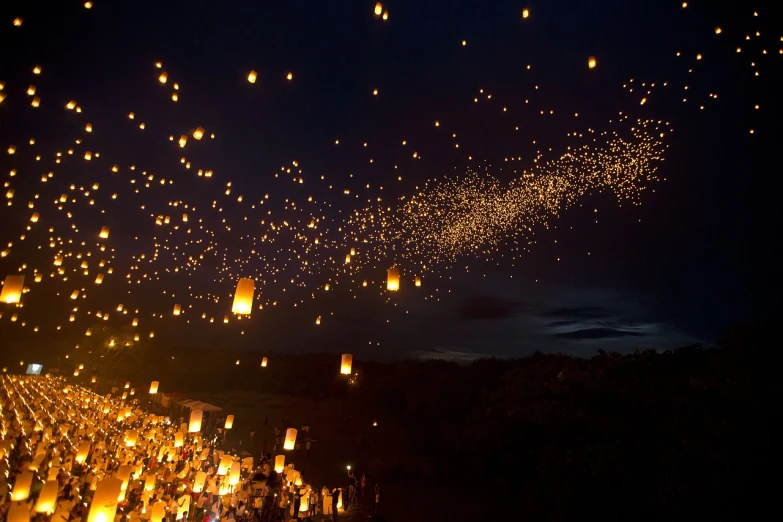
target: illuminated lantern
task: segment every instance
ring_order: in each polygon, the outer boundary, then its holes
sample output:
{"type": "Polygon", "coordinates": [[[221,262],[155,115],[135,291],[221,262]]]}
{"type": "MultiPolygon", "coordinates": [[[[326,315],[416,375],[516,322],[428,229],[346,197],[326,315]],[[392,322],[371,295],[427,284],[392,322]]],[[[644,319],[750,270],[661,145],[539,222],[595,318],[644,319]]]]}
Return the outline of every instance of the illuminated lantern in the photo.
{"type": "Polygon", "coordinates": [[[80,290],[74,290],[71,295],[70,298],[74,300],[78,298],[80,292],[78,291],[80,290]]]}
{"type": "Polygon", "coordinates": [[[33,478],[33,473],[28,470],[18,473],[11,495],[11,501],[19,502],[27,500],[29,496],[33,478]]]}
{"type": "Polygon", "coordinates": [[[185,135],[181,135],[181,136],[179,139],[178,143],[181,148],[184,148],[187,142],[187,136],[185,135]]]}
{"type": "Polygon", "coordinates": [[[122,492],[122,479],[112,477],[98,482],[88,516],[87,522],[113,522],[118,505],[118,499],[122,492]]]}
{"type": "Polygon", "coordinates": [[[278,455],[275,457],[274,466],[274,471],[281,474],[285,466],[285,455],[278,455]]]}
{"type": "Polygon", "coordinates": [[[149,473],[146,478],[144,484],[144,491],[152,491],[155,489],[156,475],[151,473],[149,473]]]}
{"type": "Polygon", "coordinates": [[[76,462],[80,464],[84,463],[88,454],[90,449],[91,443],[90,441],[82,441],[79,446],[77,454],[75,458],[76,462]]]}
{"type": "Polygon", "coordinates": [[[416,275],[414,282],[415,287],[420,287],[421,285],[421,277],[417,276],[416,275]]]}
{"type": "Polygon", "coordinates": [[[74,377],[78,377],[80,373],[80,370],[79,369],[75,369],[74,372],[74,377]]]}
{"type": "Polygon", "coordinates": [[[200,127],[198,127],[193,133],[193,135],[194,139],[199,140],[203,137],[205,130],[204,128],[200,127]]]}
{"type": "Polygon", "coordinates": [[[524,8],[522,12],[522,17],[523,19],[527,19],[529,16],[530,12],[528,8],[524,8]]]}
{"type": "Polygon", "coordinates": [[[159,76],[159,81],[160,83],[165,84],[167,81],[167,74],[164,70],[159,76]]]}
{"type": "Polygon", "coordinates": [[[588,58],[588,67],[591,69],[595,68],[597,64],[596,58],[592,56],[588,58]]]}
{"type": "Polygon", "coordinates": [[[34,212],[31,216],[30,220],[33,224],[34,223],[38,222],[40,216],[38,212],[34,212]]]}
{"type": "Polygon", "coordinates": [[[131,467],[127,465],[121,465],[117,470],[114,475],[114,477],[122,481],[121,485],[120,492],[117,497],[117,500],[122,500],[124,496],[123,492],[127,491],[127,487],[130,479],[130,475],[132,471],[131,467]]]}
{"type": "Polygon", "coordinates": [[[266,357],[262,358],[261,367],[267,367],[268,362],[268,358],[266,357]]]}
{"type": "Polygon", "coordinates": [[[246,315],[251,314],[254,291],[254,280],[247,278],[241,278],[238,283],[236,289],[232,308],[232,312],[237,314],[246,315]]]}
{"type": "Polygon", "coordinates": [[[249,83],[254,84],[256,81],[257,77],[257,73],[253,70],[251,70],[248,75],[247,79],[249,83]]]}
{"type": "Polygon", "coordinates": [[[128,430],[130,431],[126,432],[125,439],[125,446],[128,447],[133,447],[136,445],[138,438],[138,432],[135,430],[128,430]]]}
{"type": "Polygon", "coordinates": [[[205,483],[206,483],[207,475],[205,471],[200,471],[196,473],[193,485],[193,493],[199,493],[203,491],[205,483]]]}
{"type": "Polygon", "coordinates": [[[295,443],[297,435],[297,430],[294,428],[287,428],[284,444],[284,450],[293,450],[295,446],[295,443]]]}
{"type": "Polygon", "coordinates": [[[225,426],[224,424],[225,429],[230,429],[233,427],[234,415],[229,415],[226,417],[225,426]]]}
{"type": "Polygon", "coordinates": [[[188,430],[189,433],[196,433],[200,432],[203,416],[202,410],[196,409],[191,411],[188,430]]]}
{"type": "Polygon", "coordinates": [[[0,296],[0,301],[9,304],[15,304],[20,302],[20,301],[24,286],[24,275],[8,275],[5,279],[0,296]]]}
{"type": "Polygon", "coordinates": [[[343,507],[343,500],[342,493],[342,489],[340,489],[338,493],[339,496],[338,497],[337,509],[339,509],[343,507]]]}
{"type": "Polygon", "coordinates": [[[159,382],[157,381],[152,381],[151,384],[149,392],[151,394],[157,394],[159,385],[159,382]]]}
{"type": "Polygon", "coordinates": [[[230,470],[228,475],[229,477],[228,481],[229,485],[234,486],[238,484],[240,479],[240,475],[241,467],[239,462],[233,462],[231,465],[230,470]]]}
{"type": "Polygon", "coordinates": [[[61,255],[56,255],[54,259],[54,266],[61,266],[63,261],[63,256],[61,255]]]}
{"type": "Polygon", "coordinates": [[[92,328],[87,328],[87,330],[85,332],[85,336],[91,336],[92,334],[92,328]]]}
{"type": "Polygon", "coordinates": [[[400,274],[399,269],[395,268],[389,268],[387,272],[387,291],[398,291],[400,284],[400,274]]]}
{"type": "Polygon", "coordinates": [[[301,495],[300,505],[299,509],[300,513],[304,512],[308,512],[310,509],[309,504],[309,500],[310,496],[309,493],[304,493],[306,494],[301,495]]]}
{"type": "Polygon", "coordinates": [[[179,304],[175,304],[173,310],[173,315],[178,316],[181,314],[181,305],[179,304]]]}
{"type": "Polygon", "coordinates": [[[99,235],[99,236],[101,239],[105,239],[109,237],[109,230],[110,230],[108,226],[105,226],[101,228],[99,235]]]}
{"type": "Polygon", "coordinates": [[[220,458],[217,473],[217,475],[221,476],[225,476],[228,472],[230,468],[232,461],[232,457],[229,455],[225,455],[220,458]]]}
{"type": "Polygon", "coordinates": [[[166,510],[167,506],[167,501],[160,500],[155,502],[152,506],[152,510],[150,520],[163,520],[167,518],[167,514],[166,510]]]}
{"type": "Polygon", "coordinates": [[[341,364],[341,368],[340,373],[344,375],[350,375],[352,371],[352,354],[342,354],[341,364]]]}
{"type": "Polygon", "coordinates": [[[174,447],[177,448],[182,447],[184,444],[184,434],[181,432],[176,432],[175,436],[174,447]]]}
{"type": "Polygon", "coordinates": [[[11,504],[5,519],[5,522],[29,522],[31,519],[31,514],[29,510],[29,505],[25,503],[18,503],[14,504],[11,504]]]}
{"type": "Polygon", "coordinates": [[[350,254],[346,254],[345,260],[345,264],[350,264],[351,260],[351,256],[350,254]]]}
{"type": "Polygon", "coordinates": [[[103,282],[104,276],[103,274],[97,274],[96,278],[94,282],[96,284],[100,284],[103,282]]]}
{"type": "Polygon", "coordinates": [[[321,316],[318,316],[316,319],[316,325],[320,325],[321,321],[321,316]]]}
{"type": "Polygon", "coordinates": [[[43,486],[39,495],[38,500],[35,505],[35,513],[51,514],[55,511],[58,492],[58,483],[56,479],[54,480],[47,480],[43,486]]]}
{"type": "Polygon", "coordinates": [[[377,2],[374,8],[374,14],[377,16],[381,16],[383,11],[383,6],[381,2],[377,2]]]}

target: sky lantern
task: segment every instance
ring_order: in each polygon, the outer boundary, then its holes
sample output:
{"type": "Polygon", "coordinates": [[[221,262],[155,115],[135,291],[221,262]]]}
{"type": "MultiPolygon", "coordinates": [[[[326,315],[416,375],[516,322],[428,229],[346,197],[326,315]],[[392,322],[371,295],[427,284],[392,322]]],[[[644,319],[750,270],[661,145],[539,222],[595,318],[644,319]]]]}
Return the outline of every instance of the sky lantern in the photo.
{"type": "Polygon", "coordinates": [[[183,447],[184,443],[184,433],[179,431],[175,433],[174,447],[176,448],[183,447]]]}
{"type": "Polygon", "coordinates": [[[196,473],[193,485],[193,493],[199,493],[203,491],[205,483],[206,483],[207,475],[205,471],[200,471],[196,473]]]}
{"type": "Polygon", "coordinates": [[[91,441],[85,440],[80,443],[78,449],[75,459],[77,463],[81,464],[84,463],[89,452],[91,445],[91,441]]]}
{"type": "Polygon", "coordinates": [[[220,460],[218,466],[217,475],[222,476],[227,475],[232,463],[232,457],[229,455],[223,455],[220,460]]]}
{"type": "Polygon", "coordinates": [[[229,474],[228,473],[229,478],[228,482],[230,486],[235,486],[239,483],[240,479],[241,467],[239,462],[233,462],[230,467],[229,474]]]}
{"type": "Polygon", "coordinates": [[[257,75],[256,71],[252,70],[251,70],[248,75],[247,78],[248,82],[252,84],[254,84],[255,83],[257,79],[257,75]]]}
{"type": "Polygon", "coordinates": [[[394,267],[388,269],[387,274],[387,291],[398,291],[400,284],[400,273],[398,268],[394,267]]]}
{"type": "Polygon", "coordinates": [[[254,281],[249,278],[241,278],[237,284],[231,312],[242,315],[249,315],[252,310],[252,306],[254,291],[254,281]]]}
{"type": "Polygon", "coordinates": [[[178,316],[181,314],[181,305],[179,304],[175,304],[173,310],[173,315],[178,316]]]}
{"type": "Polygon", "coordinates": [[[24,275],[8,275],[5,279],[0,296],[0,301],[9,304],[16,304],[20,302],[21,297],[24,287],[24,275]]]}
{"type": "Polygon", "coordinates": [[[98,273],[100,274],[97,274],[94,284],[102,284],[102,283],[104,279],[104,274],[98,273]]]}
{"type": "Polygon", "coordinates": [[[78,298],[80,292],[78,291],[80,290],[74,290],[70,296],[71,299],[74,300],[78,298]]]}
{"type": "Polygon", "coordinates": [[[154,395],[158,393],[159,383],[159,381],[152,381],[150,386],[149,393],[154,395]]]}
{"type": "Polygon", "coordinates": [[[374,14],[377,16],[381,16],[383,11],[383,6],[381,2],[377,2],[375,5],[374,10],[374,14]]]}
{"type": "Polygon", "coordinates": [[[180,148],[184,148],[187,142],[187,136],[183,134],[179,139],[178,143],[180,147],[180,148]]]}
{"type": "Polygon", "coordinates": [[[5,522],[28,522],[31,518],[30,508],[28,504],[19,502],[21,503],[11,503],[8,509],[7,514],[5,518],[5,522]]]}
{"type": "Polygon", "coordinates": [[[35,506],[35,513],[50,514],[54,512],[57,504],[58,484],[57,479],[53,480],[47,480],[42,488],[35,506]]]}
{"type": "Polygon", "coordinates": [[[193,133],[193,138],[197,140],[201,140],[206,130],[202,127],[197,127],[197,128],[193,133]]]}
{"type": "Polygon", "coordinates": [[[107,239],[109,236],[109,230],[110,230],[108,226],[103,226],[100,231],[99,236],[101,239],[107,239]]]}
{"type": "Polygon", "coordinates": [[[288,72],[286,76],[287,80],[291,81],[293,78],[293,74],[292,72],[288,72]]]}
{"type": "Polygon", "coordinates": [[[231,429],[233,426],[234,419],[234,415],[228,415],[226,418],[224,428],[227,429],[231,429]]]}
{"type": "Polygon", "coordinates": [[[591,69],[595,68],[597,64],[597,61],[595,57],[593,56],[592,56],[588,58],[588,67],[591,69]]]}
{"type": "Polygon", "coordinates": [[[292,450],[295,448],[295,444],[297,435],[297,430],[294,428],[287,428],[284,444],[284,450],[292,450]]]}
{"type": "Polygon", "coordinates": [[[285,455],[278,455],[275,457],[274,466],[274,471],[281,474],[285,466],[285,455]]]}
{"type": "Polygon", "coordinates": [[[29,497],[33,477],[33,473],[27,469],[18,474],[11,494],[11,500],[17,502],[26,501],[29,497]]]}
{"type": "Polygon", "coordinates": [[[522,17],[523,19],[527,19],[530,15],[530,11],[528,8],[524,8],[522,11],[522,17]]]}
{"type": "Polygon", "coordinates": [[[148,473],[144,483],[144,491],[150,492],[154,490],[155,489],[156,475],[153,473],[148,473]]]}
{"type": "Polygon", "coordinates": [[[414,282],[415,287],[420,287],[422,283],[421,277],[420,276],[416,276],[414,282]]]}
{"type": "Polygon", "coordinates": [[[40,216],[38,212],[35,212],[31,215],[30,220],[33,224],[34,223],[38,222],[40,216]]]}
{"type": "Polygon", "coordinates": [[[162,72],[161,72],[158,79],[161,84],[165,84],[167,81],[168,76],[166,72],[164,71],[162,72]]]}
{"type": "Polygon", "coordinates": [[[201,431],[201,427],[203,416],[203,411],[199,409],[192,410],[190,415],[188,433],[197,433],[201,431]]]}
{"type": "Polygon", "coordinates": [[[342,354],[341,362],[341,366],[340,373],[344,375],[350,375],[352,371],[352,354],[342,354]]]}
{"type": "Polygon", "coordinates": [[[138,432],[135,430],[130,430],[126,432],[125,439],[125,447],[134,447],[138,440],[138,432]]]}
{"type": "Polygon", "coordinates": [[[268,362],[268,358],[267,357],[263,357],[261,364],[261,367],[267,367],[268,362]]]}
{"type": "Polygon", "coordinates": [[[122,489],[123,481],[118,478],[108,478],[98,482],[88,516],[87,522],[108,522],[113,521],[115,516],[118,505],[118,499],[122,493],[122,489]]]}

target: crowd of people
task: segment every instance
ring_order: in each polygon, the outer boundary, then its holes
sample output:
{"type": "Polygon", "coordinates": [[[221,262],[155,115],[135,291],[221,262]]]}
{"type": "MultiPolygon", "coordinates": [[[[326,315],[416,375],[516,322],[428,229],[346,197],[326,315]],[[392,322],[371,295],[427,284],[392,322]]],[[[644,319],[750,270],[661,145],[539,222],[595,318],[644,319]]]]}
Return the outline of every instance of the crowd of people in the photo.
{"type": "MultiPolygon", "coordinates": [[[[335,520],[347,510],[356,509],[365,494],[367,484],[366,475],[357,476],[350,468],[345,486],[317,488],[306,483],[301,473],[283,452],[275,457],[263,450],[256,464],[252,456],[243,457],[221,449],[224,439],[219,422],[193,417],[172,422],[170,417],[146,413],[138,400],[124,392],[122,396],[102,396],[53,378],[3,376],[0,395],[0,522],[28,522],[32,519],[54,522],[109,522],[103,501],[93,507],[93,500],[116,479],[115,484],[122,484],[113,513],[114,522],[269,522],[296,519],[335,520]]],[[[273,452],[282,449],[281,430],[276,426],[273,452]]],[[[302,427],[306,453],[310,450],[309,424],[302,427]]],[[[376,514],[380,501],[380,489],[375,485],[376,514]]]]}

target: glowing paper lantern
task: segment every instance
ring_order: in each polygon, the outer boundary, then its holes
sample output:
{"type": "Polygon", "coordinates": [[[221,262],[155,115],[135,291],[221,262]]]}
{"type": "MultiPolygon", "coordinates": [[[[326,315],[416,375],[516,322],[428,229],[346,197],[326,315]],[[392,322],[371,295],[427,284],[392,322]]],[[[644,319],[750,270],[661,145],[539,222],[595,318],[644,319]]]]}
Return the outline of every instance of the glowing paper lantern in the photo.
{"type": "Polygon", "coordinates": [[[203,417],[203,413],[201,409],[196,409],[191,411],[188,430],[189,433],[196,433],[200,432],[203,417]]]}
{"type": "Polygon", "coordinates": [[[202,492],[204,488],[205,482],[206,484],[207,475],[205,471],[200,471],[196,473],[194,481],[193,488],[193,492],[198,493],[202,492]]]}
{"type": "Polygon", "coordinates": [[[126,432],[125,439],[125,446],[128,447],[133,447],[136,445],[138,438],[138,432],[135,430],[128,430],[130,431],[126,432]]]}
{"type": "Polygon", "coordinates": [[[15,304],[20,302],[20,301],[24,286],[24,275],[8,275],[5,279],[0,296],[0,301],[9,304],[15,304]]]}
{"type": "Polygon", "coordinates": [[[524,8],[522,12],[522,17],[523,19],[527,19],[529,17],[530,13],[529,9],[528,8],[524,8]]]}
{"type": "Polygon", "coordinates": [[[287,428],[284,444],[284,450],[293,450],[295,446],[295,443],[297,435],[297,430],[294,428],[287,428]]]}
{"type": "Polygon", "coordinates": [[[178,316],[181,314],[181,305],[179,304],[175,304],[173,310],[173,315],[178,316]]]}
{"type": "Polygon", "coordinates": [[[414,282],[414,284],[416,287],[420,287],[422,283],[421,281],[421,277],[417,276],[416,275],[414,282]]]}
{"type": "Polygon", "coordinates": [[[225,429],[230,429],[233,427],[234,415],[229,415],[226,417],[225,426],[224,424],[225,429]]]}
{"type": "Polygon", "coordinates": [[[341,368],[340,373],[344,375],[350,375],[352,371],[352,354],[342,354],[341,364],[341,368]]]}
{"type": "Polygon", "coordinates": [[[268,362],[268,358],[267,357],[263,357],[261,364],[261,367],[267,367],[268,362]]]}
{"type": "Polygon", "coordinates": [[[167,502],[160,500],[155,502],[152,506],[152,510],[150,520],[164,520],[167,514],[166,512],[167,502]]]}
{"type": "Polygon", "coordinates": [[[228,481],[229,485],[234,486],[238,484],[240,479],[240,474],[241,468],[239,462],[233,462],[230,467],[230,470],[228,476],[229,477],[228,481]]]}
{"type": "Polygon", "coordinates": [[[393,267],[388,269],[387,274],[387,291],[398,291],[400,284],[400,274],[399,269],[393,267]]]}
{"type": "Polygon", "coordinates": [[[383,6],[381,2],[377,2],[374,8],[374,14],[377,16],[381,16],[383,11],[383,6]]]}
{"type": "Polygon", "coordinates": [[[159,382],[157,381],[152,381],[151,384],[149,392],[151,394],[157,394],[159,385],[159,382]]]}
{"type": "Polygon", "coordinates": [[[217,473],[217,475],[221,476],[225,476],[228,472],[230,468],[232,461],[232,457],[229,455],[225,455],[220,458],[217,473]]]}
{"type": "Polygon", "coordinates": [[[595,57],[591,56],[588,60],[588,67],[591,69],[595,68],[597,64],[597,61],[595,57]]]}
{"type": "Polygon", "coordinates": [[[175,436],[174,447],[177,448],[182,447],[184,444],[184,434],[181,432],[176,432],[175,436]]]}
{"type": "Polygon", "coordinates": [[[247,79],[249,83],[254,84],[256,81],[257,77],[257,73],[253,70],[251,70],[248,75],[247,79]]]}
{"type": "Polygon", "coordinates": [[[31,518],[31,514],[29,510],[29,505],[25,503],[10,504],[9,510],[6,517],[6,522],[30,522],[31,518]]]}
{"type": "Polygon", "coordinates": [[[109,478],[98,482],[88,516],[87,522],[112,522],[116,514],[118,503],[118,498],[122,493],[122,480],[118,478],[109,478]]]}
{"type": "Polygon", "coordinates": [[[77,454],[75,458],[76,462],[80,464],[84,463],[89,452],[91,445],[91,441],[82,441],[79,446],[77,454]]]}
{"type": "Polygon", "coordinates": [[[144,483],[144,491],[153,491],[155,488],[156,479],[156,475],[151,473],[147,475],[147,476],[144,483]]]}
{"type": "Polygon", "coordinates": [[[275,457],[274,466],[274,471],[281,474],[285,466],[285,455],[278,455],[275,457]]]}
{"type": "Polygon", "coordinates": [[[11,495],[11,500],[17,502],[25,501],[29,496],[33,478],[33,473],[27,469],[18,474],[11,495]]]}
{"type": "Polygon", "coordinates": [[[50,514],[54,512],[56,507],[58,490],[58,483],[56,479],[54,480],[47,480],[42,488],[35,506],[35,512],[38,513],[50,514]]]}
{"type": "Polygon", "coordinates": [[[109,230],[110,230],[108,226],[103,226],[105,227],[102,227],[100,232],[99,235],[100,238],[105,239],[109,237],[109,230]]]}
{"type": "Polygon", "coordinates": [[[252,306],[254,291],[254,280],[247,278],[241,278],[238,282],[232,307],[232,312],[237,314],[248,315],[252,312],[252,306]]]}
{"type": "Polygon", "coordinates": [[[202,127],[198,127],[193,133],[193,135],[194,139],[198,140],[202,139],[203,136],[206,130],[202,127]]]}

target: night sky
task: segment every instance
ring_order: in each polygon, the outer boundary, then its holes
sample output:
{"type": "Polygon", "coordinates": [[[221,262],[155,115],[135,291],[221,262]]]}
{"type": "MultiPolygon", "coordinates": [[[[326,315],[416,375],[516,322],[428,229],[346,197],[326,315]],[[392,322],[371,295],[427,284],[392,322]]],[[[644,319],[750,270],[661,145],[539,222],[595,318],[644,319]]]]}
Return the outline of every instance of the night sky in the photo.
{"type": "MultiPolygon", "coordinates": [[[[588,356],[599,350],[666,349],[694,343],[713,344],[729,326],[772,316],[779,309],[778,200],[780,192],[779,140],[783,29],[769,2],[671,1],[384,1],[388,21],[374,14],[375,2],[147,1],[96,1],[89,10],[80,2],[5,2],[0,10],[0,146],[0,176],[14,194],[0,210],[2,249],[0,275],[25,274],[24,306],[1,304],[0,349],[3,362],[16,360],[20,350],[35,349],[40,357],[70,353],[93,323],[121,328],[137,315],[140,338],[164,352],[170,346],[232,346],[260,352],[348,351],[366,358],[438,357],[465,361],[481,356],[523,356],[536,350],[588,356]],[[379,202],[394,209],[439,183],[460,184],[469,171],[491,176],[503,188],[580,145],[589,131],[629,134],[639,119],[664,128],[657,170],[636,199],[619,201],[612,190],[586,190],[524,231],[516,223],[486,245],[480,232],[451,260],[420,251],[411,259],[401,255],[404,236],[375,249],[362,242],[349,269],[342,263],[353,238],[345,221],[379,202]],[[257,280],[252,318],[224,323],[239,276],[257,280]],[[175,245],[197,257],[207,245],[204,230],[183,234],[201,218],[214,244],[196,270],[184,270],[183,258],[171,257],[175,245]],[[385,291],[386,268],[399,264],[404,277],[398,294],[385,291]],[[114,270],[97,289],[95,259],[108,259],[114,270]],[[306,225],[316,215],[322,243],[314,247],[306,225]],[[51,258],[65,253],[68,273],[56,275],[51,258]],[[74,254],[89,251],[90,266],[84,275],[74,254]],[[171,215],[172,225],[154,225],[154,215],[171,215]],[[96,240],[102,225],[112,228],[108,241],[96,240]],[[181,304],[186,313],[172,318],[172,305],[181,304]],[[198,126],[207,132],[199,142],[191,135],[198,126]],[[70,194],[64,208],[57,209],[59,194],[70,194]],[[110,321],[101,322],[95,312],[111,312],[110,321]],[[155,177],[147,190],[142,170],[155,177]],[[423,276],[422,288],[412,286],[415,275],[423,276]],[[82,113],[65,108],[74,99],[82,113]],[[155,244],[163,248],[151,264],[155,244]],[[85,151],[101,154],[86,162],[85,151]],[[106,243],[112,256],[97,252],[106,243]]],[[[467,219],[481,224],[497,216],[481,207],[467,219]]]]}

